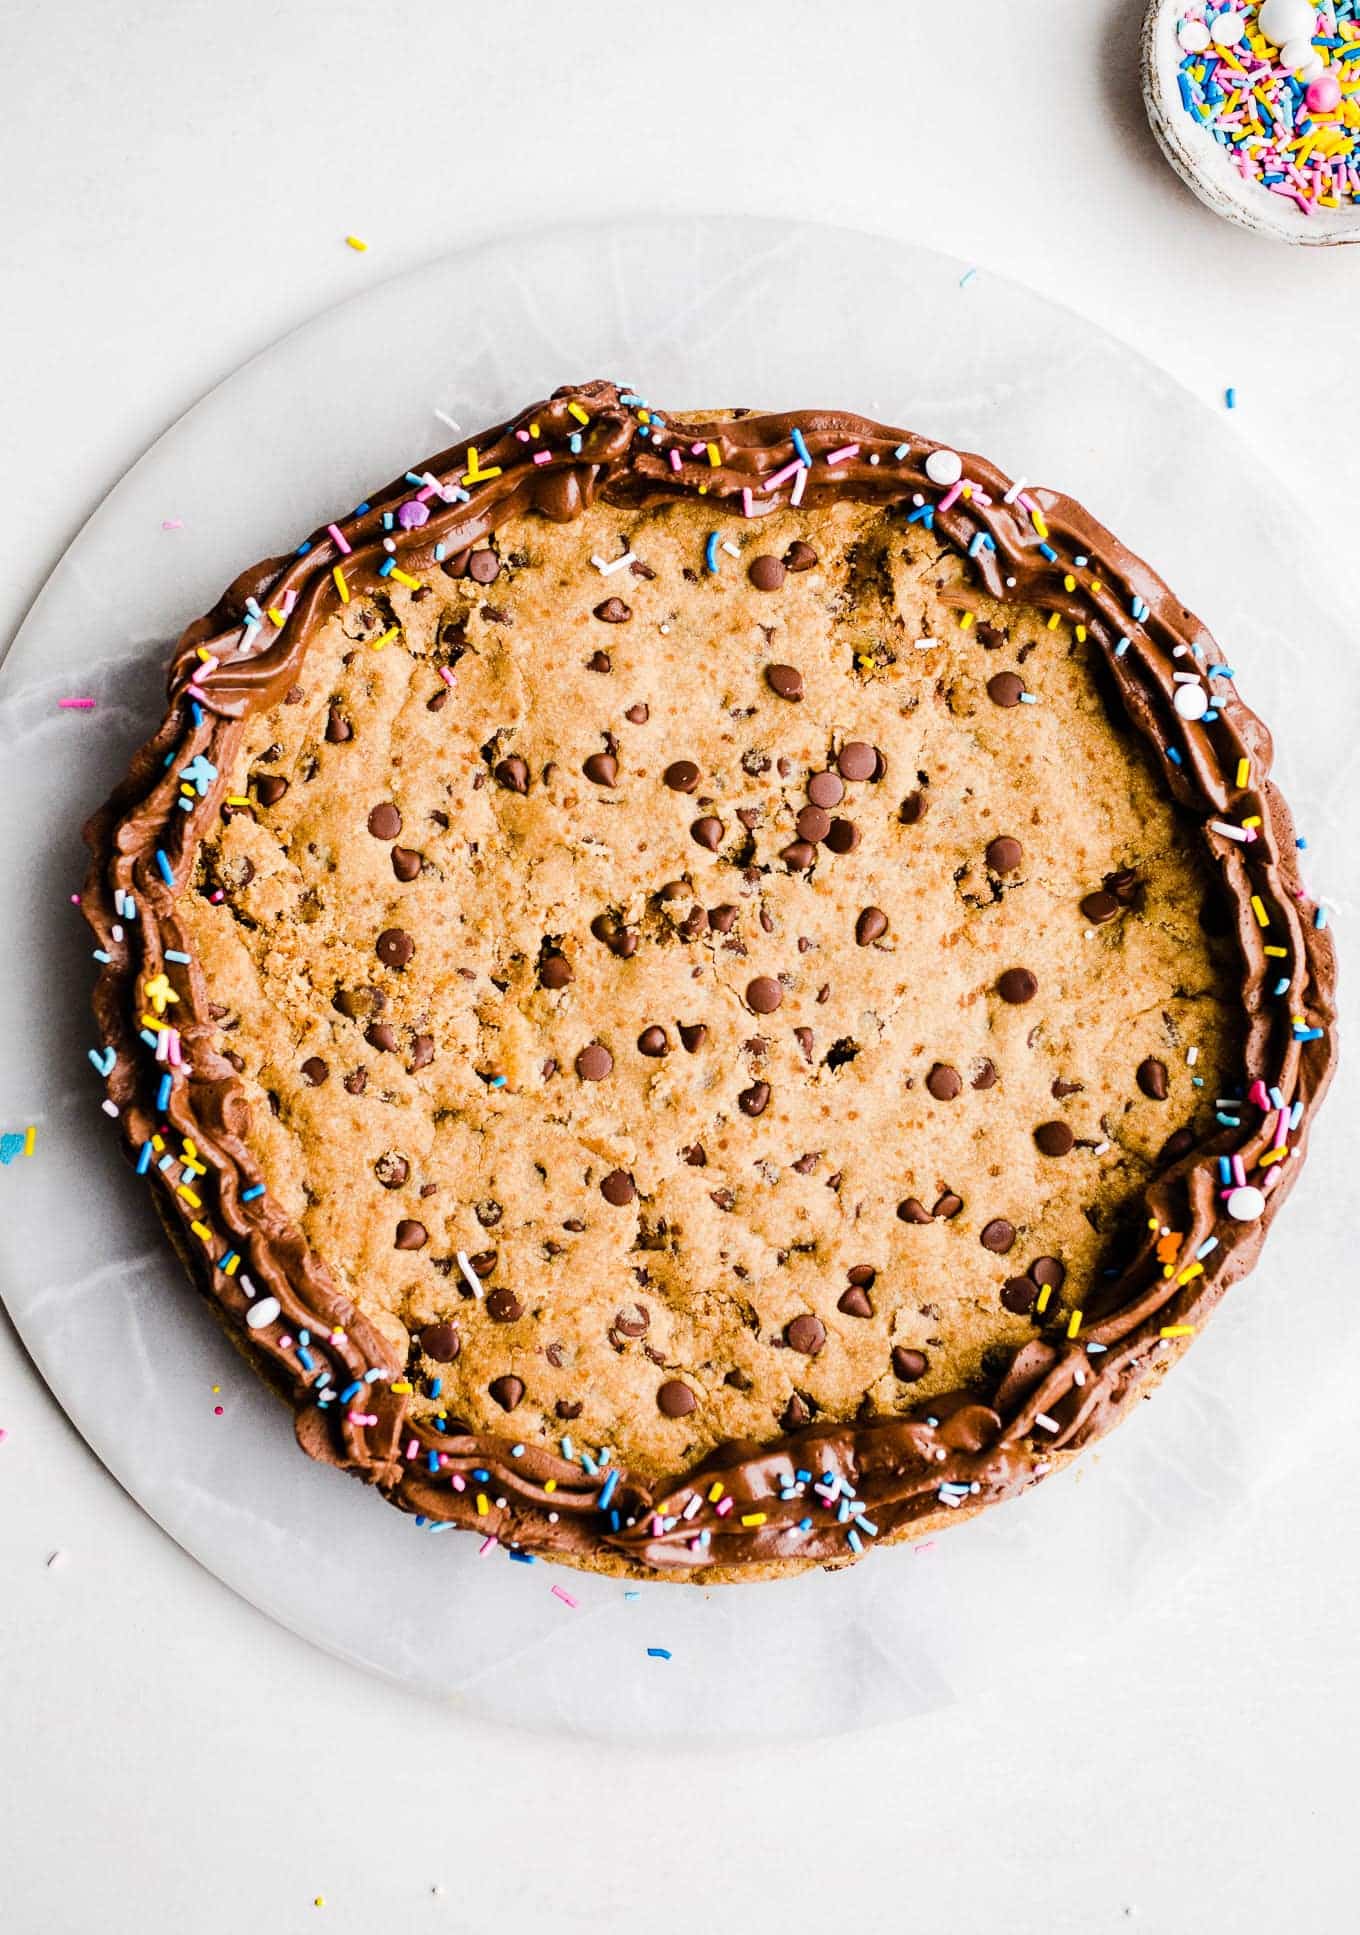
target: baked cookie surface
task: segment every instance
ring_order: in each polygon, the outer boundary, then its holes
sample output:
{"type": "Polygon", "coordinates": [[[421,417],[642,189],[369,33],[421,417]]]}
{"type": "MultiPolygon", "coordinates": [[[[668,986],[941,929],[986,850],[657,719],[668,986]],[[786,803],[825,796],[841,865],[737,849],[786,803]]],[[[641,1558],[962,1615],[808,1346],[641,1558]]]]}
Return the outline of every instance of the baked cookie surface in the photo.
{"type": "Polygon", "coordinates": [[[564,392],[243,579],[180,646],[167,722],[89,834],[95,858],[85,905],[110,956],[95,998],[125,1134],[199,1280],[294,1404],[306,1448],[365,1476],[410,1510],[582,1563],[715,1578],[834,1562],[1016,1491],[1114,1421],[1248,1264],[1293,1174],[1331,1059],[1331,947],[1301,896],[1287,815],[1265,778],[1270,747],[1199,623],[1078,507],[908,435],[834,415],[666,420],[605,384],[564,392]]]}

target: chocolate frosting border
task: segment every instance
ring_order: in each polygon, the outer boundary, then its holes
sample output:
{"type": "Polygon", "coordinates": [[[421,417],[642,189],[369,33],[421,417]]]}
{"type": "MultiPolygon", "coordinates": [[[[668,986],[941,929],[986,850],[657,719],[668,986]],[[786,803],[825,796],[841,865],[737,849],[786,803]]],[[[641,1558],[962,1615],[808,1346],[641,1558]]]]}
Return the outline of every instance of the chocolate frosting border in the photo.
{"type": "Polygon", "coordinates": [[[961,479],[942,488],[925,469],[937,443],[837,411],[674,419],[608,382],[566,388],[479,438],[445,450],[297,548],[246,571],[182,637],[170,663],[168,714],[84,834],[92,854],[81,905],[105,958],[93,995],[106,1086],[127,1154],[151,1181],[158,1211],[192,1274],[254,1364],[290,1399],[303,1449],[368,1481],[427,1526],[466,1526],[514,1548],[605,1567],[708,1580],[852,1559],[868,1545],[1012,1496],[1105,1431],[1188,1342],[1229,1286],[1249,1271],[1304,1158],[1311,1119],[1335,1064],[1335,954],[1299,878],[1291,815],[1270,779],[1271,737],[1237,694],[1216,642],[1156,574],[1068,497],[1006,478],[980,456],[963,455],[961,479]],[[270,1196],[245,1139],[247,1099],[234,1070],[214,1049],[208,990],[177,916],[200,842],[217,819],[244,722],[293,684],[313,631],[339,602],[332,570],[341,564],[352,595],[375,595],[394,563],[414,574],[457,559],[511,518],[535,512],[562,523],[597,502],[633,509],[701,493],[717,507],[744,515],[847,499],[902,509],[965,556],[985,593],[1056,614],[1092,639],[1171,796],[1194,817],[1234,912],[1245,1023],[1243,1128],[1223,1128],[1163,1166],[1143,1195],[1149,1231],[1132,1260],[1067,1328],[1020,1345],[995,1383],[932,1398],[907,1415],[812,1426],[762,1444],[729,1441],[665,1484],[494,1434],[465,1435],[410,1416],[407,1371],[270,1196]],[[1264,1213],[1251,1222],[1227,1214],[1224,1163],[1265,1193],[1264,1213]],[[1189,720],[1174,705],[1178,670],[1212,679],[1210,710],[1189,720]],[[386,531],[382,519],[416,496],[429,512],[423,525],[386,531]],[[150,1012],[149,986],[174,991],[173,1028],[150,1012]]]}

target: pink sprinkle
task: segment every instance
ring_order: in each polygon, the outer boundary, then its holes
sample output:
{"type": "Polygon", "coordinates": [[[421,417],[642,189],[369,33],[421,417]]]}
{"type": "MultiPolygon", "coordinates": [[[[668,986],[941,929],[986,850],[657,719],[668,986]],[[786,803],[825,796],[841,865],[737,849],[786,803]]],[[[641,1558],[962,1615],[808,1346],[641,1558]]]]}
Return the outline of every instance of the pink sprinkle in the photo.
{"type": "Polygon", "coordinates": [[[461,1474],[454,1474],[451,1479],[451,1486],[457,1491],[462,1492],[466,1490],[466,1482],[461,1474]]]}
{"type": "Polygon", "coordinates": [[[224,1407],[217,1405],[214,1408],[214,1415],[220,1417],[224,1415],[224,1407]]]}
{"type": "Polygon", "coordinates": [[[799,459],[795,459],[767,478],[762,486],[762,490],[767,493],[773,492],[791,477],[800,472],[804,467],[799,459]]]}
{"type": "Polygon", "coordinates": [[[679,472],[682,468],[682,461],[678,447],[673,447],[669,452],[669,461],[674,472],[679,472]]]}
{"type": "Polygon", "coordinates": [[[706,450],[706,445],[701,441],[692,443],[691,448],[691,453],[696,456],[701,456],[705,454],[706,450]]]}
{"type": "Polygon", "coordinates": [[[719,1501],[715,1508],[716,1515],[721,1516],[725,1516],[732,1511],[734,1502],[732,1498],[728,1496],[719,1501]]]}
{"type": "Polygon", "coordinates": [[[293,588],[289,588],[285,594],[280,607],[282,615],[286,617],[291,613],[297,603],[297,591],[293,588]]]}
{"type": "Polygon", "coordinates": [[[1270,1105],[1269,1097],[1262,1080],[1258,1077],[1250,1087],[1248,1094],[1248,1100],[1255,1105],[1263,1109],[1268,1109],[1270,1105]]]}
{"type": "Polygon", "coordinates": [[[163,531],[169,531],[183,529],[183,521],[177,518],[163,519],[161,527],[163,531]]]}
{"type": "Polygon", "coordinates": [[[442,666],[439,668],[439,674],[444,682],[451,688],[455,683],[454,675],[448,667],[442,666]]]}
{"type": "Polygon", "coordinates": [[[0,1445],[7,1441],[8,1431],[4,1428],[0,1426],[0,1445]]]}
{"type": "Polygon", "coordinates": [[[1274,1137],[1274,1147],[1281,1148],[1286,1146],[1289,1130],[1289,1117],[1287,1111],[1280,1110],[1274,1137]]]}
{"type": "Polygon", "coordinates": [[[209,897],[211,904],[220,904],[225,898],[225,892],[221,888],[213,892],[209,897]]]}
{"type": "Polygon", "coordinates": [[[487,1536],[482,1542],[478,1549],[478,1557],[483,1556],[498,1543],[496,1536],[493,1534],[487,1536]]]}
{"type": "Polygon", "coordinates": [[[962,494],[963,485],[961,479],[953,484],[948,490],[937,506],[938,511],[943,513],[952,508],[962,494]]]}
{"type": "Polygon", "coordinates": [[[183,1066],[183,1061],[180,1036],[178,1030],[170,1029],[165,1032],[168,1043],[168,1060],[172,1067],[179,1068],[183,1066]]]}
{"type": "Polygon", "coordinates": [[[1234,1154],[1230,1159],[1235,1182],[1240,1186],[1246,1185],[1246,1173],[1242,1157],[1238,1154],[1234,1154]]]}
{"type": "Polygon", "coordinates": [[[349,555],[352,548],[338,527],[334,523],[327,525],[327,531],[334,541],[338,549],[344,554],[349,555]]]}
{"type": "Polygon", "coordinates": [[[72,905],[78,906],[82,904],[80,893],[72,893],[69,898],[72,905]]]}
{"type": "Polygon", "coordinates": [[[162,1030],[157,1033],[154,1057],[157,1062],[163,1063],[167,1060],[168,1052],[168,1030],[162,1030]]]}
{"type": "Polygon", "coordinates": [[[753,501],[751,489],[743,486],[742,493],[743,516],[747,518],[751,517],[753,513],[753,501]]]}
{"type": "Polygon", "coordinates": [[[59,709],[73,709],[86,710],[93,709],[96,703],[95,699],[88,697],[69,697],[58,700],[59,709]]]}
{"type": "Polygon", "coordinates": [[[419,1449],[418,1439],[412,1438],[408,1443],[406,1448],[405,1455],[408,1460],[414,1459],[418,1455],[419,1449]]]}
{"type": "Polygon", "coordinates": [[[827,453],[824,461],[829,465],[834,465],[858,455],[860,450],[859,444],[855,443],[840,448],[835,451],[827,453]]]}
{"type": "Polygon", "coordinates": [[[543,465],[551,462],[552,458],[552,453],[545,450],[535,453],[533,459],[534,465],[543,465]]]}
{"type": "Polygon", "coordinates": [[[551,1587],[552,1593],[571,1609],[577,1609],[578,1601],[557,1584],[551,1587]]]}
{"type": "Polygon", "coordinates": [[[804,466],[799,466],[798,473],[794,483],[790,498],[791,504],[795,506],[801,504],[803,497],[809,472],[808,468],[804,466]]]}
{"type": "Polygon", "coordinates": [[[188,681],[186,689],[191,696],[200,701],[206,701],[207,696],[193,678],[188,681]]]}
{"type": "Polygon", "coordinates": [[[526,443],[530,441],[530,434],[526,429],[520,428],[515,431],[516,440],[526,443]]]}

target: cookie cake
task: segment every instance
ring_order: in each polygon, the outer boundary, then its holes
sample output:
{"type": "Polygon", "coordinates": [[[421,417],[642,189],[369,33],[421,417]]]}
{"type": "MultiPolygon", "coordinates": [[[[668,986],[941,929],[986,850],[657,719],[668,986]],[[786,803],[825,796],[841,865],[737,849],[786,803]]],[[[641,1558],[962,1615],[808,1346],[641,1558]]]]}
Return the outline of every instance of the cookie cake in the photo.
{"type": "Polygon", "coordinates": [[[1271,745],[1211,636],[1152,571],[1074,502],[923,437],[836,412],[674,414],[603,381],[571,388],[435,458],[238,579],[174,651],[165,720],[86,831],[92,859],[82,905],[97,937],[97,1065],[126,1151],[194,1279],[241,1347],[291,1404],[304,1450],[367,1481],[419,1522],[597,1569],[710,1582],[841,1564],[1018,1494],[1112,1427],[1191,1343],[1223,1292],[1250,1269],[1299,1168],[1334,1058],[1332,939],[1301,881],[1290,813],[1269,778],[1271,745]]]}

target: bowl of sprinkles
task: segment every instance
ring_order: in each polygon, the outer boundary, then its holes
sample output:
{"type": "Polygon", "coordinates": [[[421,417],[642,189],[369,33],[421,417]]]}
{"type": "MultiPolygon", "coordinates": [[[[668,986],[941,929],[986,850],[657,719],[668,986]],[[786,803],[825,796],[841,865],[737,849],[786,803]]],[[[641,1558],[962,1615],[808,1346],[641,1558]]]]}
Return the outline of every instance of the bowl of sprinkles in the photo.
{"type": "Polygon", "coordinates": [[[1206,205],[1230,221],[1277,239],[1310,246],[1360,241],[1360,0],[1152,0],[1144,25],[1142,52],[1143,92],[1153,133],[1177,173],[1206,205]]]}

